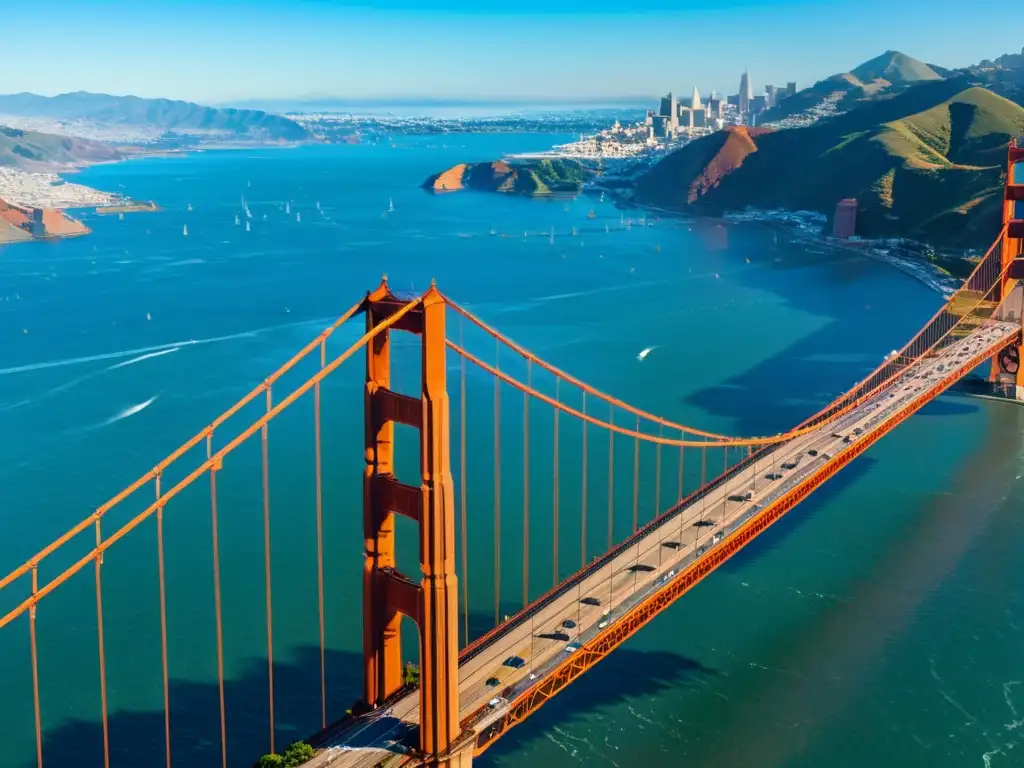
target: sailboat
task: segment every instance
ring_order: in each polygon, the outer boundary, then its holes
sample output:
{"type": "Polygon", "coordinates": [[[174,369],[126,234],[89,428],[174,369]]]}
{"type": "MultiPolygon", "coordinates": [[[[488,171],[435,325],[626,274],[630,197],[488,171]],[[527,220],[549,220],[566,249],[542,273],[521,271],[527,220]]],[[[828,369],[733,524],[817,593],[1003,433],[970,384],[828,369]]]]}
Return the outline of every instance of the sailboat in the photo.
{"type": "Polygon", "coordinates": [[[247,187],[250,187],[251,189],[251,180],[247,180],[247,187]]]}
{"type": "Polygon", "coordinates": [[[119,214],[119,220],[123,221],[124,219],[124,214],[122,213],[123,214],[119,214]]]}
{"type": "Polygon", "coordinates": [[[390,196],[389,199],[389,203],[388,212],[392,212],[394,211],[393,200],[390,196]]]}
{"type": "Polygon", "coordinates": [[[285,211],[286,215],[291,213],[290,207],[290,203],[286,201],[285,207],[285,211]]]}
{"type": "Polygon", "coordinates": [[[240,220],[238,215],[236,214],[234,218],[234,222],[235,226],[241,225],[240,224],[240,220]]]}
{"type": "Polygon", "coordinates": [[[554,244],[554,228],[552,225],[550,232],[549,238],[549,242],[550,244],[554,244]]]}
{"type": "Polygon", "coordinates": [[[573,226],[571,231],[571,235],[575,237],[577,235],[577,231],[575,226],[573,226]]]}
{"type": "Polygon", "coordinates": [[[316,207],[317,211],[321,211],[321,205],[319,201],[316,202],[316,207]]]}
{"type": "Polygon", "coordinates": [[[190,202],[187,207],[187,210],[191,212],[193,209],[193,208],[190,202]]]}
{"type": "Polygon", "coordinates": [[[605,232],[608,233],[609,233],[609,227],[607,223],[605,225],[605,232]]]}
{"type": "Polygon", "coordinates": [[[245,230],[246,232],[250,232],[251,231],[250,226],[250,222],[248,221],[246,221],[245,230]]]}
{"type": "Polygon", "coordinates": [[[599,202],[602,203],[604,202],[604,196],[605,198],[604,191],[602,191],[600,195],[599,202]]]}
{"type": "Polygon", "coordinates": [[[188,231],[187,226],[186,224],[183,228],[183,236],[188,236],[188,231]]]}
{"type": "Polygon", "coordinates": [[[301,222],[301,214],[297,212],[296,215],[296,222],[301,222]]]}

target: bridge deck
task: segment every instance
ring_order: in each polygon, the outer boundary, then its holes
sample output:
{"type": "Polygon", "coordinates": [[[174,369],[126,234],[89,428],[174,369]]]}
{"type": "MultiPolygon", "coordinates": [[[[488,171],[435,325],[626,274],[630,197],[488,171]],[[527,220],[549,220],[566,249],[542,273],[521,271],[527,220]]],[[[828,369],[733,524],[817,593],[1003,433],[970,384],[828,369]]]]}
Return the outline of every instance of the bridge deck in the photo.
{"type": "MultiPolygon", "coordinates": [[[[508,716],[510,710],[578,650],[570,649],[608,631],[630,611],[681,576],[681,570],[714,552],[721,542],[767,508],[805,485],[815,487],[824,481],[820,470],[849,448],[866,448],[900,421],[1012,340],[1020,331],[1019,325],[990,320],[932,357],[917,362],[883,390],[841,418],[764,453],[714,490],[648,526],[644,537],[617,552],[614,556],[584,569],[563,588],[508,622],[498,635],[463,658],[460,665],[460,718],[475,738],[508,716]],[[520,670],[503,664],[513,655],[526,661],[520,670]],[[567,619],[576,624],[569,630],[562,625],[567,619]],[[487,685],[491,677],[498,679],[498,685],[487,685]]],[[[404,746],[419,720],[418,693],[413,691],[383,710],[355,720],[341,732],[330,735],[317,765],[370,766],[407,762],[404,746]]]]}

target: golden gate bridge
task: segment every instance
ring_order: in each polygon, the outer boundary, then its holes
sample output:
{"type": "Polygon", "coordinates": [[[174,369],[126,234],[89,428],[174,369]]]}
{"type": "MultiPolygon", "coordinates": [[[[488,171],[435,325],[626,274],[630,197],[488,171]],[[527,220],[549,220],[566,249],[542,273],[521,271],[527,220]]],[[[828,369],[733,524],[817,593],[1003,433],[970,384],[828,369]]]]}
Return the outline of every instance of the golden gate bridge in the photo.
{"type": "Polygon", "coordinates": [[[829,405],[786,433],[760,437],[727,436],[661,418],[596,389],[517,344],[432,285],[423,295],[396,296],[384,280],[273,374],[182,446],[0,581],[0,594],[14,606],[0,617],[3,632],[27,633],[31,691],[3,687],[4,712],[27,706],[34,722],[37,766],[45,765],[46,737],[42,713],[37,612],[49,596],[77,576],[92,573],[99,675],[96,681],[104,768],[112,761],[103,576],[104,554],[143,525],[156,528],[164,739],[145,763],[174,765],[164,530],[176,499],[193,490],[202,494],[210,516],[221,766],[247,762],[279,747],[275,689],[269,472],[269,424],[301,400],[312,400],[320,673],[320,731],[308,740],[319,751],[308,766],[470,765],[473,759],[579,677],[883,436],[968,373],[989,362],[989,379],[1024,401],[1024,374],[1019,365],[1024,323],[1024,220],[1016,216],[1024,185],[1014,183],[1014,164],[1024,162],[1024,146],[1010,144],[1001,231],[967,280],[907,344],[829,405]],[[334,372],[360,355],[365,360],[363,445],[362,696],[340,719],[329,718],[325,647],[324,546],[323,385],[334,372]],[[261,488],[267,679],[266,740],[244,755],[228,755],[220,523],[228,503],[218,482],[243,444],[260,443],[259,477],[251,480],[261,488]],[[468,551],[491,547],[494,618],[490,629],[473,638],[470,631],[468,551]],[[493,380],[491,453],[468,449],[467,370],[493,380]],[[550,517],[539,533],[530,513],[536,469],[530,455],[539,427],[549,429],[550,517]],[[393,352],[402,333],[417,341],[419,391],[402,394],[393,381],[393,352]],[[503,405],[512,394],[521,403],[522,462],[502,455],[503,405]],[[503,615],[502,560],[518,549],[522,559],[519,609],[503,615]],[[467,486],[476,465],[493,470],[493,496],[488,509],[470,508],[467,486]],[[419,674],[408,676],[400,640],[403,616],[419,628],[419,674]],[[641,512],[641,447],[654,449],[652,518],[641,512]],[[521,541],[511,545],[500,520],[512,487],[522,514],[521,541]],[[568,519],[579,532],[578,570],[563,579],[566,544],[558,539],[568,519]],[[361,315],[366,332],[333,358],[327,348],[336,332],[361,315]],[[417,448],[412,433],[418,433],[418,484],[399,481],[397,452],[417,448]],[[275,399],[286,373],[311,360],[318,370],[285,396],[275,399]],[[264,413],[228,439],[231,418],[262,400],[264,413]],[[551,579],[538,585],[530,559],[542,549],[552,562],[551,579]],[[418,552],[418,577],[399,569],[399,549],[418,552]],[[493,542],[471,536],[474,520],[492,516],[493,542]],[[489,352],[471,351],[462,331],[467,327],[489,342],[489,352]],[[119,528],[104,524],[115,510],[142,506],[119,528]],[[607,490],[603,505],[587,475],[598,466],[607,490]],[[570,424],[582,431],[578,452],[564,450],[570,424]],[[624,441],[632,444],[632,462],[624,466],[615,448],[624,441]],[[580,484],[570,495],[559,484],[563,475],[580,484]],[[618,504],[623,484],[631,491],[632,505],[618,504]],[[686,487],[696,462],[700,469],[695,488],[686,487]],[[401,525],[417,534],[404,541],[396,532],[401,525]],[[510,481],[508,466],[521,467],[510,481]],[[457,388],[447,380],[457,370],[457,388]]]}

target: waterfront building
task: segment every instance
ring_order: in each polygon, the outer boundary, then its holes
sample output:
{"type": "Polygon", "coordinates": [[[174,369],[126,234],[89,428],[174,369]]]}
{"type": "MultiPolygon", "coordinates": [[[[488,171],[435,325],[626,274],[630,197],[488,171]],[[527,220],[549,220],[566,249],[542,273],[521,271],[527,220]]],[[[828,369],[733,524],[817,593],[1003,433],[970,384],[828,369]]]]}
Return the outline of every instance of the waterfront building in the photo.
{"type": "Polygon", "coordinates": [[[787,97],[796,95],[797,90],[797,86],[796,82],[788,82],[786,89],[786,95],[787,97]]]}
{"type": "Polygon", "coordinates": [[[839,201],[836,206],[833,225],[833,236],[837,238],[849,238],[855,236],[856,229],[857,200],[852,198],[848,198],[839,201]]]}

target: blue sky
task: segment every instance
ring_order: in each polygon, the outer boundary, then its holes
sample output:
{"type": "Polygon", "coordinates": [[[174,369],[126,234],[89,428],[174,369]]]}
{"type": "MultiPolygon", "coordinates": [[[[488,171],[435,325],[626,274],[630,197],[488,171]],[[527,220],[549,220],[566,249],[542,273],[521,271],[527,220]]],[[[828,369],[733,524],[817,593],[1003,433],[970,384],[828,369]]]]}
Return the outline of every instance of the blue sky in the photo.
{"type": "Polygon", "coordinates": [[[794,79],[801,87],[893,48],[929,62],[954,67],[1022,49],[1021,25],[1008,23],[1004,5],[946,0],[778,0],[770,3],[735,0],[398,0],[387,2],[331,0],[142,0],[55,0],[42,7],[20,2],[6,12],[0,52],[4,92],[27,90],[50,95],[73,90],[171,97],[216,104],[252,98],[410,98],[519,100],[653,95],[671,89],[688,94],[693,86],[735,93],[743,66],[749,66],[756,89],[794,79]]]}

